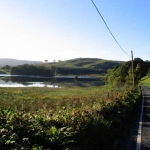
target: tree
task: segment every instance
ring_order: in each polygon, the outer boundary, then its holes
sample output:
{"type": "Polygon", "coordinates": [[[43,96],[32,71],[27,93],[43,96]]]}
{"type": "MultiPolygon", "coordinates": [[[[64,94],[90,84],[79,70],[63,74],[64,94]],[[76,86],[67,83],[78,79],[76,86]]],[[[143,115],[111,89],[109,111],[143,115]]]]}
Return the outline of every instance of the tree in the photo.
{"type": "Polygon", "coordinates": [[[135,71],[134,75],[135,73],[135,82],[137,83],[141,78],[141,72],[142,74],[141,70],[141,66],[140,62],[139,62],[136,67],[135,71]]]}
{"type": "Polygon", "coordinates": [[[132,67],[130,65],[130,68],[128,70],[128,74],[125,79],[126,81],[127,86],[128,85],[132,85],[133,84],[132,71],[132,67]]]}
{"type": "Polygon", "coordinates": [[[37,66],[25,64],[23,65],[19,65],[15,67],[12,67],[11,70],[11,74],[22,75],[30,75],[45,76],[52,77],[54,75],[52,70],[49,68],[44,67],[40,66],[37,66]]]}
{"type": "Polygon", "coordinates": [[[147,75],[150,76],[150,68],[148,68],[148,72],[147,75]]]}
{"type": "Polygon", "coordinates": [[[11,66],[7,65],[4,66],[0,68],[4,69],[8,70],[11,69],[11,66]]]}
{"type": "Polygon", "coordinates": [[[48,60],[44,60],[46,64],[48,61],[48,60]]]}

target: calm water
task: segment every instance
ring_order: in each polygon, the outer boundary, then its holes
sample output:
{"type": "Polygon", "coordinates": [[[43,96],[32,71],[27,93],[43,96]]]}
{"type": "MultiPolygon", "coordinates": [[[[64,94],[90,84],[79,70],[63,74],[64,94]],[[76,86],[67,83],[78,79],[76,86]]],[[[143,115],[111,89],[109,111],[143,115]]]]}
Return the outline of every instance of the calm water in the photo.
{"type": "Polygon", "coordinates": [[[70,87],[75,87],[73,86],[80,87],[97,86],[103,85],[104,84],[99,78],[95,78],[87,76],[78,76],[78,79],[76,80],[75,81],[74,76],[57,76],[54,78],[43,77],[37,76],[24,76],[12,75],[14,76],[8,75],[0,74],[0,87],[48,87],[53,88],[70,87]]]}

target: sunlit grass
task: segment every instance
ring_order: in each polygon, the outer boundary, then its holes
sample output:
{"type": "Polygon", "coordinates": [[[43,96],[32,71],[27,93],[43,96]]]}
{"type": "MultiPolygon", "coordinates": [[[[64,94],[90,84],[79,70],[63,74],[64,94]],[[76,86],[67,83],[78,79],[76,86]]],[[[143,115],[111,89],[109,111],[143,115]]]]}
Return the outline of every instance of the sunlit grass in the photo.
{"type": "Polygon", "coordinates": [[[150,86],[150,76],[146,76],[142,78],[140,84],[150,86]]]}
{"type": "Polygon", "coordinates": [[[105,101],[110,99],[110,100],[114,99],[118,96],[121,91],[124,91],[124,88],[120,88],[118,92],[116,89],[113,89],[108,86],[103,86],[105,87],[93,88],[95,87],[89,88],[57,88],[59,89],[53,88],[4,88],[0,88],[0,106],[4,108],[9,107],[16,110],[22,110],[22,109],[27,111],[32,110],[32,111],[40,109],[58,109],[62,106],[64,106],[68,108],[73,108],[71,107],[78,108],[82,108],[86,109],[94,107],[98,107],[101,100],[105,101]]]}
{"type": "Polygon", "coordinates": [[[43,88],[0,88],[0,106],[3,107],[8,107],[19,110],[22,109],[29,110],[46,109],[51,109],[55,107],[58,107],[66,105],[76,105],[77,108],[77,106],[79,102],[79,100],[81,104],[81,100],[85,99],[88,95],[92,95],[98,91],[98,88],[87,88],[83,89],[79,88],[63,88],[59,89],[43,88]]]}

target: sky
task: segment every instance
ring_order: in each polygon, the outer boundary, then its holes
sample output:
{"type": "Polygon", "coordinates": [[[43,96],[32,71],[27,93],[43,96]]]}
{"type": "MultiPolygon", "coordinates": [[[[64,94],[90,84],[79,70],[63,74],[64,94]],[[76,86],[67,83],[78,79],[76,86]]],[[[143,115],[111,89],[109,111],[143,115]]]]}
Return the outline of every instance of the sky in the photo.
{"type": "Polygon", "coordinates": [[[47,60],[50,62],[60,60],[62,61],[77,58],[97,58],[101,59],[125,61],[131,60],[131,49],[133,53],[134,58],[138,57],[144,60],[150,60],[150,8],[150,0],[93,0],[111,31],[123,49],[123,50],[119,47],[109,32],[94,6],[91,0],[0,0],[0,58],[10,58],[24,60],[42,61],[47,60]]]}

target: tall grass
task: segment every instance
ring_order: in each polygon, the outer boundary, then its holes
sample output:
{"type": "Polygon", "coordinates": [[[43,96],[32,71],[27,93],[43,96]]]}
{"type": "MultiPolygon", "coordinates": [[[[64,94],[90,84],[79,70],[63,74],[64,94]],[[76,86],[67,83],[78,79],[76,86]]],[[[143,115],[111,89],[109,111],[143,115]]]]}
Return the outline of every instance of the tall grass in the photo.
{"type": "Polygon", "coordinates": [[[8,107],[15,110],[36,111],[34,110],[44,109],[48,110],[50,109],[54,109],[55,111],[64,105],[67,109],[72,108],[77,108],[84,109],[100,107],[102,101],[107,101],[112,100],[118,97],[119,97],[120,93],[124,92],[125,88],[125,87],[120,88],[117,90],[118,89],[113,89],[107,86],[108,87],[94,88],[68,88],[60,89],[40,88],[0,88],[0,106],[4,108],[8,107]]]}

